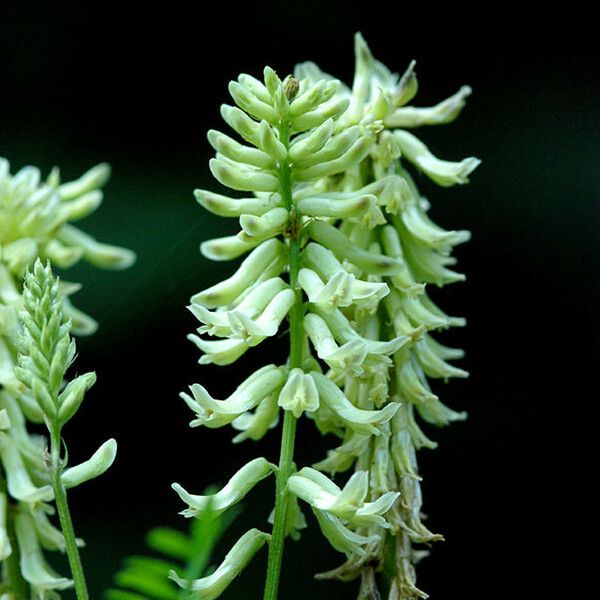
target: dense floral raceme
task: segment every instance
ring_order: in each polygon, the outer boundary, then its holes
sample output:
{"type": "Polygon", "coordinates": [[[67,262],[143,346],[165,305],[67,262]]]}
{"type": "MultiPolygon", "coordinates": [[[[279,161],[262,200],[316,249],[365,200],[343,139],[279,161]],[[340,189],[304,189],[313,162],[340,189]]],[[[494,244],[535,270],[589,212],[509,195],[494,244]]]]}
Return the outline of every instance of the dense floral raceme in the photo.
{"type": "MultiPolygon", "coordinates": [[[[428,378],[467,377],[467,373],[449,362],[462,356],[462,351],[444,346],[435,339],[435,331],[465,324],[463,319],[448,316],[428,298],[427,288],[464,280],[453,268],[452,248],[470,238],[467,231],[447,231],[430,221],[427,200],[421,196],[409,171],[418,170],[443,187],[466,183],[479,161],[473,157],[455,163],[437,158],[410,130],[416,127],[448,123],[458,116],[471,89],[465,87],[435,107],[419,108],[409,105],[418,88],[413,63],[400,78],[374,59],[360,34],[356,37],[356,74],[351,90],[312,63],[303,63],[283,81],[267,66],[263,81],[243,74],[228,87],[236,106],[222,105],[220,114],[242,141],[212,130],[207,137],[217,153],[209,167],[219,183],[247,194],[237,198],[197,189],[197,202],[216,215],[239,218],[239,234],[202,243],[201,250],[211,260],[244,259],[231,277],[193,296],[190,309],[200,323],[197,335],[189,336],[201,351],[200,364],[229,365],[267,338],[289,328],[291,353],[286,363],[266,365],[246,379],[225,399],[214,399],[203,386],[195,383],[183,397],[195,414],[192,426],[220,427],[230,423],[237,432],[233,442],[261,438],[277,424],[283,408],[282,453],[278,467],[259,457],[241,469],[212,500],[221,512],[245,496],[257,482],[275,472],[277,481],[265,599],[275,598],[284,536],[296,538],[305,523],[299,501],[311,509],[326,539],[346,557],[343,565],[319,576],[359,581],[359,599],[376,598],[382,593],[391,600],[427,597],[416,586],[414,565],[424,553],[420,546],[441,538],[422,524],[420,479],[415,450],[436,446],[419,427],[418,419],[441,427],[466,416],[445,406],[431,390],[428,378]],[[295,420],[305,415],[323,432],[340,440],[320,463],[296,469],[292,462],[295,420]],[[332,480],[337,473],[346,473],[341,485],[332,480]]],[[[187,506],[185,516],[200,516],[209,499],[173,486],[187,506]]],[[[225,559],[237,575],[252,557],[234,550],[225,559]]],[[[222,592],[208,581],[197,580],[198,598],[215,598],[222,592]]]]}
{"type": "Polygon", "coordinates": [[[68,469],[60,451],[60,433],[64,424],[72,418],[95,379],[94,373],[80,375],[65,385],[65,374],[75,355],[75,345],[70,331],[82,334],[92,333],[97,326],[92,319],[74,307],[67,297],[80,287],[76,284],[60,281],[52,275],[50,263],[64,269],[83,259],[105,268],[125,268],[133,262],[135,256],[128,250],[101,244],[70,224],[95,210],[102,200],[101,186],[106,182],[109,172],[107,165],[100,165],[73,182],[61,184],[56,169],[44,183],[37,169],[28,166],[12,176],[5,160],[0,158],[0,559],[2,566],[1,598],[59,598],[58,591],[73,586],[72,581],[55,573],[45,560],[44,551],[68,551],[65,535],[52,524],[56,491],[63,496],[64,491],[104,472],[114,460],[116,448],[115,440],[106,441],[88,461],[68,469]],[[55,442],[51,451],[45,436],[29,431],[44,423],[55,442]],[[40,256],[47,262],[45,267],[39,260],[40,256]]]}

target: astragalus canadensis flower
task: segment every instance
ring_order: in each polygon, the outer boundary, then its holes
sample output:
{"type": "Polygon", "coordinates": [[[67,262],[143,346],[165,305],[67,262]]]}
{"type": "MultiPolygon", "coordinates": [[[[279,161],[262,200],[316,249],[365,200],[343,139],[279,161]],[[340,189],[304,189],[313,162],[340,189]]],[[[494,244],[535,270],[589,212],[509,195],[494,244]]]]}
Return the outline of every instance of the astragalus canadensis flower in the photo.
{"type": "MultiPolygon", "coordinates": [[[[217,215],[239,218],[240,233],[202,243],[201,253],[214,260],[244,259],[232,276],[192,297],[190,309],[200,322],[198,334],[189,337],[202,352],[200,364],[229,365],[267,338],[289,329],[290,353],[285,363],[267,365],[250,375],[226,399],[216,399],[199,383],[182,396],[195,414],[192,426],[220,427],[230,423],[238,432],[233,442],[261,438],[276,425],[283,408],[281,453],[278,466],[258,457],[240,470],[210,502],[221,512],[245,496],[257,482],[273,473],[277,482],[271,534],[251,534],[262,541],[240,550],[238,543],[226,558],[229,573],[238,574],[249,561],[248,548],[257,551],[268,538],[269,559],[264,598],[276,599],[285,536],[296,538],[306,524],[298,500],[311,508],[326,539],[347,558],[340,567],[318,576],[360,581],[358,599],[375,599],[383,593],[390,600],[427,597],[416,587],[414,565],[424,553],[420,546],[440,538],[421,522],[421,495],[415,450],[435,445],[418,426],[417,417],[439,427],[466,416],[445,406],[431,390],[427,378],[467,377],[466,372],[448,362],[464,354],[435,341],[434,331],[464,324],[463,319],[448,316],[427,296],[427,284],[440,286],[465,279],[453,270],[452,247],[469,239],[467,231],[445,231],[429,219],[427,200],[421,196],[408,169],[416,168],[441,186],[464,184],[479,162],[475,157],[454,163],[436,158],[408,129],[451,122],[458,114],[471,90],[466,87],[433,108],[408,106],[418,89],[413,62],[401,78],[374,59],[360,34],[356,36],[356,75],[351,89],[310,63],[303,63],[283,81],[267,66],[263,82],[245,73],[228,86],[236,106],[222,105],[221,116],[242,141],[212,130],[207,138],[217,153],[209,166],[219,183],[247,194],[235,198],[200,189],[195,192],[198,203],[217,215]],[[316,465],[297,469],[293,457],[296,420],[304,414],[324,433],[339,438],[340,444],[316,465]],[[349,473],[345,485],[332,480],[337,473],[349,473]]],[[[182,514],[199,517],[210,500],[173,486],[188,508],[182,514]]],[[[223,589],[208,578],[195,583],[198,598],[216,598],[223,589]]]]}
{"type": "Polygon", "coordinates": [[[94,373],[82,374],[66,384],[64,375],[75,356],[75,345],[70,333],[89,334],[96,329],[95,321],[74,307],[67,297],[79,289],[79,285],[58,280],[51,272],[50,263],[64,269],[83,259],[103,268],[121,269],[131,265],[135,256],[128,250],[101,244],[70,224],[95,210],[103,199],[100,189],[109,176],[107,165],[99,165],[74,182],[61,184],[57,169],[42,183],[38,169],[27,167],[12,176],[4,159],[0,159],[0,556],[2,575],[0,598],[8,600],[30,598],[43,600],[59,597],[58,591],[74,586],[73,580],[57,575],[45,560],[44,551],[66,551],[70,560],[78,598],[86,598],[83,577],[72,560],[78,553],[67,507],[65,490],[99,475],[109,467],[115,456],[116,442],[110,439],[98,449],[88,461],[68,468],[60,445],[62,428],[74,415],[95,379],[94,373]],[[44,436],[30,431],[44,424],[50,435],[50,446],[44,436]],[[55,502],[62,529],[57,529],[50,520],[55,511],[55,502]]]}

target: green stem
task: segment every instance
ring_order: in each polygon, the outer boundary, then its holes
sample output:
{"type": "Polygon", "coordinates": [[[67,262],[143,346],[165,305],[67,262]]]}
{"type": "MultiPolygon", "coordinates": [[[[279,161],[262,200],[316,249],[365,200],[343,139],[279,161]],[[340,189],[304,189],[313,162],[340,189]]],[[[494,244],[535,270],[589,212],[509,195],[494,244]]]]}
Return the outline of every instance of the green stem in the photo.
{"type": "Polygon", "coordinates": [[[72,521],[68,505],[66,491],[61,478],[63,468],[60,456],[60,442],[61,444],[60,431],[56,428],[51,429],[52,485],[54,491],[57,510],[65,543],[66,551],[68,558],[74,583],[75,590],[78,600],[88,600],[89,598],[81,560],[77,544],[72,521]]]}
{"type": "MultiPolygon", "coordinates": [[[[285,411],[283,425],[279,465],[276,480],[276,492],[273,528],[269,548],[269,553],[264,596],[264,600],[276,600],[277,598],[286,532],[288,505],[287,482],[294,469],[293,458],[296,427],[297,420],[290,411],[285,411]]],[[[292,179],[290,165],[286,163],[281,165],[279,174],[282,198],[290,214],[289,272],[290,286],[297,296],[289,315],[290,337],[290,351],[289,368],[302,367],[304,334],[302,326],[303,308],[302,294],[297,281],[300,268],[300,220],[292,200],[292,179]]],[[[284,121],[280,129],[280,138],[287,148],[290,136],[288,123],[284,121]]]]}

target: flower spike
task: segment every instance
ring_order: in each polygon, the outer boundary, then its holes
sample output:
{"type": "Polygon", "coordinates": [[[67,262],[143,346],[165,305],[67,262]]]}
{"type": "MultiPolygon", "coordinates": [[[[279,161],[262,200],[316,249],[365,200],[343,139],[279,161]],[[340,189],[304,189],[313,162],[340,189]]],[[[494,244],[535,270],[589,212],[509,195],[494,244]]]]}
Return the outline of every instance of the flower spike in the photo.
{"type": "MultiPolygon", "coordinates": [[[[360,33],[355,36],[356,73],[350,88],[309,62],[296,66],[293,76],[282,77],[266,66],[261,79],[244,73],[228,86],[235,106],[222,105],[220,113],[234,135],[210,131],[207,139],[217,153],[209,168],[220,183],[243,194],[235,198],[197,189],[196,200],[214,214],[239,219],[239,234],[202,242],[201,251],[207,257],[218,261],[245,257],[233,276],[193,296],[190,310],[200,322],[197,334],[189,337],[204,353],[199,362],[229,365],[266,338],[289,331],[290,351],[286,361],[257,370],[226,400],[216,400],[198,383],[182,396],[197,416],[191,426],[219,427],[230,423],[238,432],[233,441],[258,440],[283,420],[281,454],[276,473],[276,497],[264,599],[276,600],[285,537],[297,537],[305,524],[296,499],[307,501],[331,545],[347,556],[344,564],[322,576],[361,580],[359,598],[379,597],[379,579],[386,578],[391,598],[424,597],[415,584],[414,564],[419,546],[441,538],[425,529],[420,519],[422,501],[416,449],[436,446],[421,430],[416,416],[439,427],[466,416],[445,406],[430,388],[427,378],[467,377],[467,373],[450,362],[461,357],[463,352],[442,346],[435,338],[436,331],[464,325],[464,319],[447,315],[427,296],[427,284],[442,286],[465,278],[454,270],[453,247],[469,239],[469,232],[439,228],[428,215],[429,203],[420,194],[408,170],[414,167],[443,187],[465,183],[480,161],[472,157],[456,163],[438,159],[407,129],[452,122],[462,110],[471,91],[467,86],[436,106],[421,108],[409,105],[418,91],[414,60],[401,77],[376,60],[360,33]],[[337,447],[313,467],[296,468],[293,457],[296,421],[306,415],[323,434],[340,437],[337,447]],[[349,472],[345,485],[340,487],[322,473],[349,472]]],[[[223,511],[275,468],[260,457],[242,468],[214,499],[223,511]]],[[[206,496],[192,496],[175,483],[174,488],[189,506],[184,515],[201,515],[208,500],[206,496]]],[[[212,575],[196,583],[197,598],[216,598],[223,590],[212,575]]],[[[226,586],[231,580],[219,568],[226,586]]]]}

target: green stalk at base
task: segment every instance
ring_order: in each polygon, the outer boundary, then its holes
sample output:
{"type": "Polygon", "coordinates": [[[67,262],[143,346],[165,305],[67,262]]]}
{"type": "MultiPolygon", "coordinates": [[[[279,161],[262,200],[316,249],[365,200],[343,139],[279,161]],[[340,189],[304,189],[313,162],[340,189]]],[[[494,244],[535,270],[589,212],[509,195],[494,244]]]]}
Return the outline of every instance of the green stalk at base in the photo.
{"type": "Polygon", "coordinates": [[[286,531],[287,511],[287,482],[293,470],[293,456],[296,426],[297,420],[291,412],[286,411],[284,418],[280,459],[276,482],[276,499],[273,528],[269,548],[269,555],[264,596],[264,600],[277,600],[278,590],[286,531]]]}
{"type": "Polygon", "coordinates": [[[89,597],[85,577],[68,505],[67,496],[65,488],[61,478],[63,469],[60,454],[60,433],[52,430],[51,435],[52,479],[52,487],[54,491],[56,505],[61,527],[65,542],[65,548],[72,574],[76,595],[78,600],[88,600],[89,597]]]}

